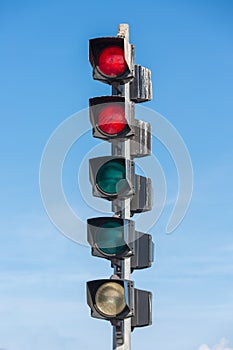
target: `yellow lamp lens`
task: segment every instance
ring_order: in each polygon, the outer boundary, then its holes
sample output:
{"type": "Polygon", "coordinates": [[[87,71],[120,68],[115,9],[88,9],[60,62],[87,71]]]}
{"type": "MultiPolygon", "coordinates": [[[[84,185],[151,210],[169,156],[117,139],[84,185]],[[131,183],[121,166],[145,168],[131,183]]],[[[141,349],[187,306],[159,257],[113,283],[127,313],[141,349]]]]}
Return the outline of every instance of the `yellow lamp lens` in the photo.
{"type": "Polygon", "coordinates": [[[96,305],[100,312],[107,316],[115,316],[121,313],[124,309],[126,305],[125,300],[124,292],[124,288],[119,284],[115,282],[107,282],[100,286],[97,290],[95,300],[96,298],[96,305]]]}

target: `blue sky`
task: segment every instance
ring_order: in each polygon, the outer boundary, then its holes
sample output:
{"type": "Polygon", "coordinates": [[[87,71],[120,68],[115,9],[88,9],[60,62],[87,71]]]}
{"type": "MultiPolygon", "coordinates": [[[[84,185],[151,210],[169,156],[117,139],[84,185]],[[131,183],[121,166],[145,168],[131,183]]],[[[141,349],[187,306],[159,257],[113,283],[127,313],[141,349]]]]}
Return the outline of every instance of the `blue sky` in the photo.
{"type": "MultiPolygon", "coordinates": [[[[151,347],[166,350],[233,350],[233,254],[232,209],[232,88],[233,74],[232,19],[233,5],[230,0],[216,1],[153,1],[118,3],[102,1],[80,2],[69,0],[31,2],[23,0],[0,3],[0,59],[1,173],[0,293],[0,348],[8,350],[71,350],[79,348],[108,350],[111,345],[111,328],[109,323],[90,318],[85,296],[85,281],[93,279],[109,277],[112,271],[108,262],[92,257],[89,249],[76,244],[59,233],[49,220],[43,207],[39,189],[39,165],[45,144],[56,127],[71,115],[87,107],[89,98],[109,93],[109,87],[92,80],[87,51],[89,38],[116,35],[118,23],[130,23],[131,41],[136,47],[136,62],[150,68],[152,72],[154,100],[146,105],[159,112],[173,124],[182,136],[190,153],[194,171],[194,188],[191,206],[183,222],[173,234],[165,235],[164,228],[172,209],[171,199],[176,190],[177,180],[173,163],[166,151],[158,142],[154,142],[154,150],[164,170],[168,186],[167,205],[157,225],[150,231],[156,244],[156,261],[151,269],[135,272],[132,276],[137,287],[153,291],[153,326],[136,330],[132,333],[132,350],[151,347]]],[[[70,205],[84,217],[88,212],[82,204],[77,183],[77,172],[88,143],[97,145],[99,140],[92,141],[89,134],[81,145],[75,144],[68,155],[64,170],[64,188],[70,205]]]]}

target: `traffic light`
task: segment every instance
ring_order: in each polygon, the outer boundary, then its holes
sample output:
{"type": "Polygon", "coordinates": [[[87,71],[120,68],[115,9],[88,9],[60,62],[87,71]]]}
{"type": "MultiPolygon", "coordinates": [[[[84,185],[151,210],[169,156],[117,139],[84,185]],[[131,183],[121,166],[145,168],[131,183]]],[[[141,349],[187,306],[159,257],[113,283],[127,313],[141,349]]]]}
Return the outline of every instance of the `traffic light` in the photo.
{"type": "Polygon", "coordinates": [[[130,220],[113,217],[98,217],[87,220],[88,240],[92,248],[92,255],[105,258],[110,260],[114,258],[120,259],[125,258],[134,254],[135,248],[135,235],[134,222],[130,220]]]}
{"type": "Polygon", "coordinates": [[[111,155],[94,158],[89,160],[89,175],[93,195],[111,202],[111,208],[114,213],[113,217],[104,216],[87,219],[87,239],[91,247],[91,255],[109,260],[115,273],[108,279],[102,279],[87,282],[87,302],[91,310],[92,317],[110,321],[114,328],[114,350],[125,344],[124,350],[129,350],[129,333],[136,327],[141,327],[150,325],[152,321],[152,296],[150,292],[137,289],[130,279],[130,274],[135,270],[151,267],[154,257],[154,247],[151,234],[135,231],[135,225],[130,216],[152,210],[153,200],[151,179],[135,174],[135,167],[134,158],[149,156],[151,152],[151,127],[149,123],[135,118],[135,104],[151,100],[152,96],[151,78],[149,69],[134,64],[134,46],[128,42],[128,25],[120,25],[117,37],[109,37],[97,38],[89,40],[89,59],[93,72],[93,78],[112,86],[112,96],[102,96],[89,99],[89,116],[92,127],[92,133],[93,137],[109,142],[112,150],[111,155]]]}
{"type": "Polygon", "coordinates": [[[117,279],[113,275],[111,279],[96,280],[87,282],[87,302],[91,310],[91,316],[100,319],[109,320],[113,325],[117,323],[117,321],[126,319],[127,318],[132,318],[131,323],[131,331],[136,327],[141,327],[151,325],[152,322],[151,315],[152,302],[151,304],[152,295],[150,292],[144,291],[134,288],[133,282],[129,280],[123,280],[117,279]]]}
{"type": "Polygon", "coordinates": [[[90,180],[92,184],[93,188],[93,196],[104,198],[111,201],[117,198],[123,199],[133,195],[134,191],[134,162],[119,156],[111,157],[113,156],[107,156],[103,157],[94,158],[89,160],[90,170],[90,180]]]}
{"type": "Polygon", "coordinates": [[[110,260],[112,264],[118,266],[120,260],[131,257],[131,270],[147,268],[151,266],[154,258],[154,246],[151,235],[139,232],[135,230],[135,225],[134,221],[115,217],[99,217],[95,218],[87,219],[87,239],[92,248],[92,256],[101,257],[110,260]]]}
{"type": "Polygon", "coordinates": [[[114,138],[121,139],[125,139],[134,136],[134,128],[132,124],[132,120],[133,110],[132,102],[125,102],[125,98],[120,96],[103,96],[89,99],[89,106],[90,120],[93,127],[93,136],[105,140],[113,140],[114,138]]]}
{"type": "Polygon", "coordinates": [[[122,84],[126,83],[133,78],[133,63],[132,59],[133,57],[132,52],[133,48],[127,41],[125,38],[117,37],[105,37],[103,38],[97,38],[89,40],[89,60],[93,68],[93,78],[101,81],[108,84],[112,84],[116,82],[122,84]]]}
{"type": "Polygon", "coordinates": [[[123,280],[117,279],[103,279],[101,280],[96,280],[87,282],[87,298],[88,304],[91,308],[91,312],[93,317],[111,320],[112,319],[122,319],[133,316],[133,285],[132,281],[123,280]]]}

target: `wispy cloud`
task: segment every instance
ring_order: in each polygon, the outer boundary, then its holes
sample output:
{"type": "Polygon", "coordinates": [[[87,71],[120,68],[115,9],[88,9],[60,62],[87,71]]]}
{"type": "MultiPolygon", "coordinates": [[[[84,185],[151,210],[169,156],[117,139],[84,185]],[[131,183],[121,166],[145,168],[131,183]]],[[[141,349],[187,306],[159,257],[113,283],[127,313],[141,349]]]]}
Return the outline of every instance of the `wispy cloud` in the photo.
{"type": "Polygon", "coordinates": [[[198,350],[233,350],[233,348],[229,346],[229,341],[224,338],[222,338],[219,343],[211,347],[207,346],[209,345],[204,344],[200,346],[198,350]]]}
{"type": "Polygon", "coordinates": [[[224,252],[228,253],[232,253],[233,251],[233,244],[227,244],[229,245],[225,245],[222,249],[224,252]]]}
{"type": "Polygon", "coordinates": [[[1,345],[3,349],[12,350],[16,349],[21,350],[39,349],[52,350],[73,349],[85,346],[85,338],[77,325],[84,324],[86,329],[88,328],[89,314],[87,307],[83,302],[76,302],[68,300],[57,300],[55,297],[49,300],[42,297],[22,297],[8,298],[1,298],[0,310],[2,319],[5,321],[0,323],[0,333],[1,345]]]}
{"type": "Polygon", "coordinates": [[[165,259],[162,257],[159,262],[159,270],[157,269],[158,272],[157,277],[163,280],[168,279],[177,280],[187,280],[195,278],[200,280],[207,277],[210,278],[216,278],[217,275],[220,280],[233,275],[233,261],[232,256],[224,256],[226,255],[214,256],[209,255],[203,256],[187,256],[183,255],[181,256],[170,256],[165,259]],[[171,274],[171,265],[174,267],[171,274]]]}

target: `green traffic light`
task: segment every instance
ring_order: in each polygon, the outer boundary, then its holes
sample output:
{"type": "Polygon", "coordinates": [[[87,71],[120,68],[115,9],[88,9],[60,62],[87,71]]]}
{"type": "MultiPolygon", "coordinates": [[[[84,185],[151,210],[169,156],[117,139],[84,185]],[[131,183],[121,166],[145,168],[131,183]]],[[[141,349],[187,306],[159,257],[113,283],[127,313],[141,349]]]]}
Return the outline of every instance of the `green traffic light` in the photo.
{"type": "Polygon", "coordinates": [[[126,247],[126,246],[123,233],[124,233],[124,228],[119,222],[111,221],[110,221],[103,224],[96,234],[96,243],[98,247],[103,253],[112,255],[116,255],[122,252],[126,247]]]}
{"type": "Polygon", "coordinates": [[[107,194],[112,195],[116,194],[121,191],[126,187],[126,174],[125,167],[124,163],[120,160],[111,160],[102,165],[98,171],[96,178],[96,183],[100,190],[107,194]]]}

